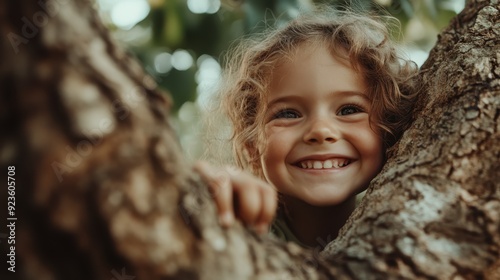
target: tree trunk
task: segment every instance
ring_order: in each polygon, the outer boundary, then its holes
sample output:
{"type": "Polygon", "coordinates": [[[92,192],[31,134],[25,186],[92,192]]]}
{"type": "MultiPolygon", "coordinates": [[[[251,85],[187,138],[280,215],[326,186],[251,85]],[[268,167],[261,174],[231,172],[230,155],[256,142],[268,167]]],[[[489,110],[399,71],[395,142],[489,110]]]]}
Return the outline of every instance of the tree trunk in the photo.
{"type": "Polygon", "coordinates": [[[2,220],[9,226],[1,232],[2,256],[8,257],[0,275],[4,279],[226,279],[500,279],[500,65],[500,17],[498,0],[473,0],[442,34],[420,76],[424,89],[420,96],[416,122],[406,133],[382,172],[374,181],[363,201],[335,241],[320,255],[318,250],[304,250],[293,244],[283,244],[255,234],[239,225],[227,230],[218,227],[212,199],[206,188],[184,160],[175,135],[168,121],[169,100],[143,71],[140,65],[112,39],[89,1],[54,0],[37,2],[22,0],[0,2],[0,25],[2,29],[0,76],[1,135],[0,160],[3,182],[16,182],[2,193],[2,200],[16,203],[2,220]]]}
{"type": "Polygon", "coordinates": [[[370,269],[364,270],[372,276],[389,274],[414,279],[500,279],[500,41],[500,22],[499,1],[479,1],[470,1],[462,13],[455,18],[447,29],[442,32],[435,47],[421,70],[420,78],[424,86],[418,102],[419,106],[413,126],[407,131],[394,152],[394,156],[372,184],[363,203],[354,213],[338,239],[325,250],[325,255],[333,255],[352,262],[348,265],[359,274],[359,265],[365,266],[366,260],[371,260],[370,269]]]}

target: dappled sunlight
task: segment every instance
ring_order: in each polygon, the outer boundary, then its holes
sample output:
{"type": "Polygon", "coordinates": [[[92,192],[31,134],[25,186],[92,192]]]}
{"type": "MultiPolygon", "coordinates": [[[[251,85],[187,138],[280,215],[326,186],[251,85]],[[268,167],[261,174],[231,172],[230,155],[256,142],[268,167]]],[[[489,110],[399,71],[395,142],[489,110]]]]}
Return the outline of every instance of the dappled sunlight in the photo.
{"type": "Polygon", "coordinates": [[[187,4],[190,11],[196,14],[200,14],[204,13],[213,14],[217,12],[220,8],[221,4],[220,0],[187,0],[187,4]]]}

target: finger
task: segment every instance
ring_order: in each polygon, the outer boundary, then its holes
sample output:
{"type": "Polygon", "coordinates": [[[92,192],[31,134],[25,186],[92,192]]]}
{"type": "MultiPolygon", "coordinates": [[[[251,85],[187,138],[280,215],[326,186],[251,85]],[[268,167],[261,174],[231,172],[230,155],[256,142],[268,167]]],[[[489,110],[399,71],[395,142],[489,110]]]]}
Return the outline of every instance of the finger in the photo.
{"type": "Polygon", "coordinates": [[[234,221],[233,198],[233,192],[231,185],[229,174],[224,169],[215,168],[209,165],[208,163],[199,161],[195,164],[194,168],[208,185],[210,192],[215,201],[219,214],[219,222],[224,226],[230,226],[234,221]]]}
{"type": "Polygon", "coordinates": [[[228,172],[230,176],[236,197],[236,207],[237,211],[236,215],[247,225],[255,225],[260,215],[262,204],[260,190],[260,180],[245,172],[231,168],[229,168],[228,172]]]}
{"type": "Polygon", "coordinates": [[[212,168],[211,167],[206,161],[203,161],[199,160],[201,161],[196,161],[193,166],[194,171],[201,175],[203,179],[205,179],[204,177],[209,175],[212,168]]]}
{"type": "Polygon", "coordinates": [[[236,192],[237,200],[237,211],[236,215],[247,225],[254,225],[259,217],[260,213],[261,204],[259,190],[256,188],[250,187],[246,188],[244,186],[236,192]]]}
{"type": "Polygon", "coordinates": [[[256,223],[255,227],[257,231],[262,234],[268,232],[269,225],[271,224],[275,216],[277,208],[277,194],[274,188],[264,183],[263,184],[260,189],[261,201],[261,211],[256,223]]]}

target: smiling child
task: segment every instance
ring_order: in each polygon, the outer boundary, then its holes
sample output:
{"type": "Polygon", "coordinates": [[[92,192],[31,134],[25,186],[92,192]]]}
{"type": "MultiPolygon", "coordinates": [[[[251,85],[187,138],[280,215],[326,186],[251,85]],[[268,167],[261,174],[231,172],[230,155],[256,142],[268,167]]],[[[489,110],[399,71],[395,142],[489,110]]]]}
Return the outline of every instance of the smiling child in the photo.
{"type": "Polygon", "coordinates": [[[319,246],[318,241],[333,239],[354,209],[356,195],[367,188],[370,182],[380,171],[386,159],[385,153],[399,138],[410,122],[414,91],[409,79],[417,70],[413,62],[401,58],[382,19],[348,12],[333,12],[323,8],[321,12],[316,11],[301,16],[287,25],[256,39],[243,41],[234,51],[225,71],[223,84],[219,98],[222,107],[232,124],[232,143],[237,165],[253,175],[241,171],[229,170],[225,179],[214,179],[210,167],[200,163],[198,170],[216,193],[215,197],[223,224],[231,224],[235,213],[239,219],[261,231],[271,222],[277,207],[277,215],[272,224],[272,232],[282,239],[296,242],[304,246],[319,246]],[[278,192],[278,208],[273,190],[278,192]],[[233,206],[233,196],[239,202],[233,206]]]}

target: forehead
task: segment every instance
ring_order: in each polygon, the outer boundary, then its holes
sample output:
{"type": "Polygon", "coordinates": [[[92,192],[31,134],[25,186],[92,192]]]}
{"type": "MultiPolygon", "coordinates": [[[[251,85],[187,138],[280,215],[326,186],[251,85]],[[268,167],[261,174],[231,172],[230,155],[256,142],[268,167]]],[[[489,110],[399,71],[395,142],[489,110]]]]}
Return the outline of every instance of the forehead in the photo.
{"type": "Polygon", "coordinates": [[[305,45],[300,46],[291,54],[283,58],[282,62],[275,68],[272,74],[268,95],[268,100],[280,92],[301,91],[311,92],[318,91],[356,91],[366,93],[366,84],[362,76],[351,64],[347,58],[346,51],[341,49],[334,51],[325,44],[305,45]]]}

